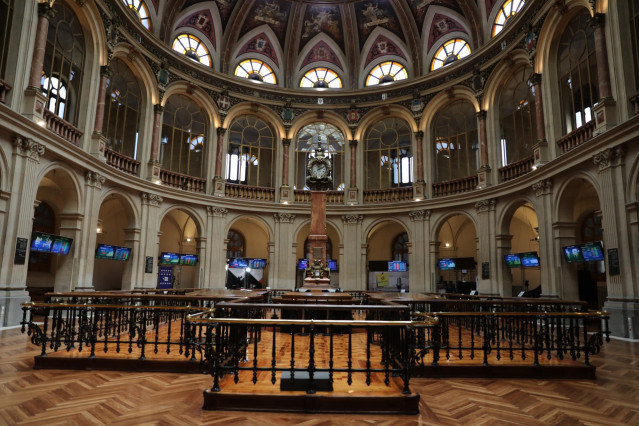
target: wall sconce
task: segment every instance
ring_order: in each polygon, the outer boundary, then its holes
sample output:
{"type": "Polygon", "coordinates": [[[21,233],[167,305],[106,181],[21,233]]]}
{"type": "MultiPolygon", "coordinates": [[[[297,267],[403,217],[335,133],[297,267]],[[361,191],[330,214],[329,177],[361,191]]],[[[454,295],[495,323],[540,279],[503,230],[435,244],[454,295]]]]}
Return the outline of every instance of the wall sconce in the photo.
{"type": "Polygon", "coordinates": [[[102,234],[103,232],[103,223],[102,219],[98,219],[97,223],[96,232],[98,234],[102,234]]]}
{"type": "Polygon", "coordinates": [[[450,248],[450,243],[446,242],[445,245],[446,248],[450,248]]]}

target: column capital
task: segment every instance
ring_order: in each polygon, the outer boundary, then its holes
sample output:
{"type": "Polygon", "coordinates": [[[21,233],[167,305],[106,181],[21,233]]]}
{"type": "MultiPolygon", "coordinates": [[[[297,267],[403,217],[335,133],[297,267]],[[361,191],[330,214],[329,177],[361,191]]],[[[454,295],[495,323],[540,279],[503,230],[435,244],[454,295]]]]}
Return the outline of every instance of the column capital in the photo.
{"type": "Polygon", "coordinates": [[[217,129],[216,129],[218,137],[224,136],[227,130],[227,128],[221,127],[217,127],[217,129]]]}
{"type": "Polygon", "coordinates": [[[358,143],[358,140],[356,139],[350,139],[349,141],[349,145],[351,148],[356,147],[357,147],[358,143]]]}
{"type": "Polygon", "coordinates": [[[159,207],[163,200],[164,199],[160,195],[144,192],[141,195],[142,200],[142,204],[157,207],[159,207]]]}
{"type": "Polygon", "coordinates": [[[480,120],[485,120],[487,115],[487,114],[486,110],[481,110],[476,113],[476,117],[480,120]]]}
{"type": "Polygon", "coordinates": [[[100,190],[102,189],[102,184],[106,181],[105,177],[96,172],[89,170],[88,169],[85,173],[85,182],[87,186],[93,187],[100,190]]]}
{"type": "Polygon", "coordinates": [[[419,140],[422,140],[424,135],[424,132],[420,130],[415,132],[414,133],[415,138],[419,140]]]}
{"type": "Polygon", "coordinates": [[[362,223],[365,216],[361,215],[342,215],[342,220],[344,224],[355,224],[362,223]]]}
{"type": "Polygon", "coordinates": [[[539,85],[540,85],[542,81],[542,74],[540,73],[532,73],[529,78],[528,80],[530,84],[534,85],[532,86],[539,85]]]}
{"type": "Polygon", "coordinates": [[[491,199],[476,201],[475,206],[477,213],[484,213],[495,209],[496,204],[497,200],[493,198],[491,199]]]}
{"type": "Polygon", "coordinates": [[[109,65],[105,65],[100,67],[100,74],[103,78],[104,77],[110,78],[113,74],[113,73],[109,65]]]}
{"type": "Polygon", "coordinates": [[[292,139],[290,138],[282,138],[282,143],[284,147],[289,147],[292,141],[292,139]]]}
{"type": "Polygon", "coordinates": [[[605,19],[606,15],[602,13],[595,13],[593,17],[591,19],[591,24],[593,28],[604,28],[605,26],[605,19]]]}
{"type": "Polygon", "coordinates": [[[27,157],[35,161],[38,161],[40,157],[44,155],[45,151],[45,146],[29,138],[26,138],[19,135],[14,135],[13,142],[14,140],[14,146],[17,154],[21,156],[27,157]]]}
{"type": "Polygon", "coordinates": [[[38,3],[38,16],[46,19],[49,20],[55,17],[56,13],[52,6],[48,3],[50,2],[47,2],[43,3],[38,3]]]}
{"type": "Polygon", "coordinates": [[[206,207],[207,211],[207,215],[210,217],[226,217],[229,211],[228,209],[222,207],[212,206],[208,206],[206,207]]]}
{"type": "Polygon", "coordinates": [[[552,180],[548,179],[542,179],[532,185],[532,189],[537,197],[541,197],[541,196],[546,194],[550,194],[552,190],[553,184],[552,180]]]}
{"type": "Polygon", "coordinates": [[[409,212],[409,217],[411,221],[426,221],[430,220],[431,212],[431,210],[418,210],[409,212]]]}
{"type": "Polygon", "coordinates": [[[285,213],[274,213],[274,218],[276,223],[293,223],[296,215],[295,214],[285,213]]]}
{"type": "Polygon", "coordinates": [[[625,156],[625,149],[623,145],[620,145],[615,147],[606,149],[598,153],[593,156],[593,161],[596,166],[598,166],[600,172],[612,166],[616,166],[620,165],[623,161],[625,156]]]}
{"type": "Polygon", "coordinates": [[[164,107],[160,104],[155,104],[153,108],[155,113],[162,113],[164,111],[164,107]]]}

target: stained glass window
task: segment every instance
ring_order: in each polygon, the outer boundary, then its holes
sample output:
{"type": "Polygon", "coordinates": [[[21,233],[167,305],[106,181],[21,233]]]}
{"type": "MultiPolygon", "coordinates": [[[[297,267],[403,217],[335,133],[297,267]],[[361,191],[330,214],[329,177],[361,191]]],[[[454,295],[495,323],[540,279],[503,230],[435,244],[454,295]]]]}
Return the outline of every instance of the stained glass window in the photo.
{"type": "Polygon", "coordinates": [[[492,34],[493,37],[502,31],[507,22],[511,17],[515,15],[524,7],[525,1],[523,0],[506,0],[500,8],[498,12],[493,25],[492,34]]]}
{"type": "Polygon", "coordinates": [[[131,10],[135,11],[142,25],[149,30],[151,30],[151,22],[148,9],[144,1],[140,0],[122,0],[131,10]]]}
{"type": "Polygon", "coordinates": [[[266,83],[277,84],[276,77],[270,66],[264,62],[256,59],[249,59],[241,62],[236,68],[235,75],[242,78],[247,78],[251,80],[261,81],[266,83]]]}
{"type": "Polygon", "coordinates": [[[373,68],[367,77],[365,85],[368,86],[393,82],[406,79],[408,76],[405,67],[399,63],[390,61],[387,61],[379,64],[373,68]]]}
{"type": "Polygon", "coordinates": [[[335,72],[327,68],[319,67],[310,70],[303,76],[300,83],[300,87],[305,88],[341,88],[342,84],[341,80],[335,72]]]}
{"type": "Polygon", "coordinates": [[[212,64],[211,56],[208,50],[202,41],[196,37],[190,34],[180,34],[175,39],[172,46],[172,49],[180,53],[197,62],[210,67],[212,64]]]}
{"type": "Polygon", "coordinates": [[[451,39],[439,48],[434,57],[431,63],[431,71],[444,67],[452,63],[469,55],[471,52],[469,44],[465,40],[459,39],[451,39]]]}

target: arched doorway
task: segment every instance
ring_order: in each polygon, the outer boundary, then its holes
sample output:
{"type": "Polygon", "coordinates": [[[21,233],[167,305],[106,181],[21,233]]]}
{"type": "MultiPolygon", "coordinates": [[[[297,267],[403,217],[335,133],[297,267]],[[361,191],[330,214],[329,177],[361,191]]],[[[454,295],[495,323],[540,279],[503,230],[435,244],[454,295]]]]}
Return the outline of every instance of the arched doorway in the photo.
{"type": "Polygon", "coordinates": [[[173,288],[202,288],[200,268],[200,262],[202,258],[200,243],[201,227],[193,213],[182,209],[172,209],[161,220],[159,244],[159,276],[161,281],[169,278],[173,288]],[[191,255],[198,256],[195,258],[191,255]]]}
{"type": "Polygon", "coordinates": [[[527,202],[519,206],[514,212],[510,220],[508,234],[512,237],[511,242],[511,254],[516,255],[508,258],[498,260],[502,262],[505,262],[511,276],[511,293],[503,296],[517,296],[521,291],[530,292],[531,294],[540,295],[542,290],[540,278],[540,271],[541,265],[525,260],[535,258],[530,253],[536,254],[536,258],[539,259],[539,244],[538,221],[533,205],[527,202]]]}
{"type": "Polygon", "coordinates": [[[378,223],[373,226],[367,236],[367,289],[375,291],[403,291],[408,292],[410,287],[409,276],[410,265],[408,261],[410,252],[410,243],[408,231],[401,223],[391,220],[386,220],[378,223]]]}
{"type": "Polygon", "coordinates": [[[444,222],[436,233],[439,246],[438,262],[435,266],[437,275],[437,292],[468,293],[473,290],[478,290],[476,286],[477,274],[477,233],[474,222],[466,215],[462,214],[455,214],[444,222]]]}
{"type": "Polygon", "coordinates": [[[227,259],[226,282],[225,287],[230,289],[241,288],[264,288],[268,286],[269,247],[270,235],[264,223],[259,219],[247,216],[239,218],[232,223],[227,233],[226,245],[227,259]]]}
{"type": "MultiPolygon", "coordinates": [[[[331,269],[330,278],[330,283],[331,287],[340,287],[340,266],[342,262],[343,255],[341,238],[337,230],[331,223],[327,222],[326,227],[326,234],[328,238],[326,249],[326,265],[331,269]]],[[[310,261],[311,255],[310,245],[308,239],[310,228],[310,222],[300,228],[296,238],[296,258],[295,287],[303,287],[304,272],[306,265],[305,261],[310,261]]],[[[348,282],[341,285],[348,287],[348,282]]]]}

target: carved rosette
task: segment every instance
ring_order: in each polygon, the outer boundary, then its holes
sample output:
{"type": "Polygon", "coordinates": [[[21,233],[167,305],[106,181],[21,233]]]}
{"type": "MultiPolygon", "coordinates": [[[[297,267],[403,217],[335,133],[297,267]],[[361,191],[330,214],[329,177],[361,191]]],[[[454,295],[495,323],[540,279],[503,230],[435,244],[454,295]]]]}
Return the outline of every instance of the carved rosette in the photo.
{"type": "Polygon", "coordinates": [[[431,211],[429,210],[416,210],[418,211],[413,211],[409,213],[409,217],[411,221],[419,221],[430,220],[431,211]]]}
{"type": "Polygon", "coordinates": [[[94,187],[98,189],[102,189],[102,185],[105,181],[105,177],[96,172],[95,172],[88,170],[85,173],[85,177],[86,185],[92,187],[94,187]]]}
{"type": "Polygon", "coordinates": [[[343,215],[342,218],[343,223],[348,224],[357,224],[363,222],[364,216],[362,215],[343,215]]]}
{"type": "Polygon", "coordinates": [[[274,213],[274,218],[276,223],[293,223],[293,222],[295,218],[295,214],[285,213],[274,213]]]}
{"type": "Polygon", "coordinates": [[[163,200],[163,198],[159,195],[145,192],[141,194],[142,202],[143,205],[147,205],[157,207],[159,207],[163,200]]]}
{"type": "Polygon", "coordinates": [[[539,197],[545,194],[549,194],[552,190],[552,181],[548,179],[543,179],[532,185],[532,188],[535,193],[536,196],[539,197]]]}
{"type": "Polygon", "coordinates": [[[478,213],[482,213],[487,212],[491,210],[494,210],[496,205],[496,199],[489,199],[487,200],[481,200],[475,203],[475,208],[478,213]]]}
{"type": "Polygon", "coordinates": [[[621,164],[623,160],[625,153],[625,149],[622,145],[615,147],[606,149],[598,153],[593,156],[593,161],[596,166],[598,166],[600,172],[612,166],[617,166],[621,164]]]}
{"type": "Polygon", "coordinates": [[[207,206],[207,213],[209,217],[226,217],[229,211],[228,209],[222,207],[212,206],[207,206]]]}
{"type": "Polygon", "coordinates": [[[25,138],[16,134],[14,137],[14,146],[18,155],[25,156],[35,161],[38,161],[40,157],[44,155],[45,151],[45,146],[29,138],[25,138]]]}

